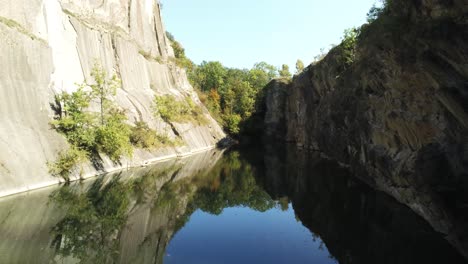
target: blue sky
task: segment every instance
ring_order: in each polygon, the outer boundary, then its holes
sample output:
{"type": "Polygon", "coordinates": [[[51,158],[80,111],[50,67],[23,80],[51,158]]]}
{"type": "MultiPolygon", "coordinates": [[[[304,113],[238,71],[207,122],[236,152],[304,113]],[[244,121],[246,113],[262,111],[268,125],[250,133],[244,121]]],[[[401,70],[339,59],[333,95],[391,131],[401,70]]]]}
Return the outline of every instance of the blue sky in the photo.
{"type": "Polygon", "coordinates": [[[365,22],[366,14],[376,0],[361,0],[357,1],[343,0],[289,0],[285,1],[275,0],[238,0],[234,1],[224,0],[162,0],[163,6],[163,17],[167,31],[171,32],[175,37],[185,48],[187,56],[197,64],[204,60],[211,61],[219,61],[228,67],[251,68],[255,62],[264,61],[279,67],[284,63],[289,64],[293,71],[296,60],[301,58],[307,66],[315,56],[320,53],[320,48],[329,48],[331,44],[338,44],[345,29],[355,26],[359,26],[365,22]]]}

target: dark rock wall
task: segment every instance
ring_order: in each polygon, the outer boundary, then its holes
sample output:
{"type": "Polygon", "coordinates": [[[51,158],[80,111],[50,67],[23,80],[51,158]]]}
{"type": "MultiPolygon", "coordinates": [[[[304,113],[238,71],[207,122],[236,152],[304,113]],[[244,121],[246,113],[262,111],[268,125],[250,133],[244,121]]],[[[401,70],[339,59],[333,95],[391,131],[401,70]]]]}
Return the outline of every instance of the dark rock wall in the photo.
{"type": "Polygon", "coordinates": [[[276,131],[286,140],[308,149],[318,150],[348,166],[367,183],[392,195],[399,201],[406,204],[428,221],[435,230],[447,234],[447,238],[460,248],[468,248],[468,243],[460,233],[465,233],[468,216],[468,201],[466,193],[468,185],[468,49],[468,1],[395,1],[390,2],[389,10],[372,24],[363,26],[358,42],[355,61],[350,65],[343,64],[341,45],[332,49],[325,59],[309,67],[289,83],[276,82],[272,84],[275,88],[267,90],[266,101],[266,114],[265,128],[266,134],[276,131]],[[278,114],[276,96],[278,90],[285,91],[284,102],[285,112],[278,114]],[[274,118],[270,115],[281,115],[274,118]]]}

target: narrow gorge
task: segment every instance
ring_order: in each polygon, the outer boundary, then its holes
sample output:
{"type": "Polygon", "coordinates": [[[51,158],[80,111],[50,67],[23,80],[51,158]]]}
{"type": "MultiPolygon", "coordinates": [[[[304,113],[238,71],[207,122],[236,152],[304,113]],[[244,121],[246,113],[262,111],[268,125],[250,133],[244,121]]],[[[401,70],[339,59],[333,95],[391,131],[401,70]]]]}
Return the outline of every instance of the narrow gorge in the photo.
{"type": "MultiPolygon", "coordinates": [[[[176,20],[191,19],[194,25],[210,24],[192,31],[185,21],[181,27],[206,43],[195,51],[212,60],[204,52],[222,52],[244,59],[260,59],[251,68],[226,66],[220,61],[204,61],[193,54],[194,41],[185,48],[166,29],[161,15],[177,1],[139,0],[0,0],[0,234],[0,263],[159,263],[172,264],[223,263],[354,264],[369,263],[467,263],[468,257],[468,0],[369,0],[374,3],[361,26],[345,30],[341,43],[318,55],[309,66],[297,59],[295,75],[290,73],[288,63],[278,67],[261,60],[263,54],[288,34],[289,46],[282,45],[279,58],[298,47],[311,45],[308,33],[323,42],[342,19],[364,14],[358,8],[328,15],[337,25],[323,24],[324,31],[311,30],[312,24],[302,23],[300,28],[292,28],[289,20],[300,20],[327,7],[324,3],[299,0],[288,3],[221,3],[214,0],[178,5],[176,20]],[[242,26],[254,14],[255,23],[247,29],[242,26]],[[269,33],[267,23],[282,22],[269,33]],[[305,40],[291,38],[299,30],[305,40]],[[255,40],[262,43],[264,49],[249,53],[260,45],[255,40]],[[241,38],[243,46],[232,40],[241,38]]],[[[347,5],[329,0],[335,11],[347,5]]]]}

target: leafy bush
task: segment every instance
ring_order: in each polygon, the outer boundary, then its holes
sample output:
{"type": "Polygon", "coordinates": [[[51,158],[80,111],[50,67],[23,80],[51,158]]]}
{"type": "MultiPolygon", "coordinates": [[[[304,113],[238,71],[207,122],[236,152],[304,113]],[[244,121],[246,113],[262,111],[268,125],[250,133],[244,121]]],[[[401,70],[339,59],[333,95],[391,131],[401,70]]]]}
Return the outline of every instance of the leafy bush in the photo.
{"type": "Polygon", "coordinates": [[[112,101],[110,97],[115,95],[117,87],[121,84],[115,74],[111,79],[107,79],[107,73],[96,63],[91,74],[95,82],[89,85],[83,84],[79,86],[77,91],[70,94],[66,92],[64,92],[56,96],[58,115],[51,123],[52,127],[65,136],[71,145],[70,151],[65,153],[61,153],[57,161],[49,166],[51,174],[62,177],[67,180],[74,167],[85,159],[86,156],[93,156],[99,152],[106,153],[115,163],[123,156],[132,156],[132,149],[130,141],[130,127],[125,123],[126,119],[125,113],[117,108],[112,101]],[[100,112],[94,113],[87,111],[90,105],[93,100],[97,102],[100,107],[100,112]],[[91,88],[88,92],[85,87],[91,88]]]}
{"type": "Polygon", "coordinates": [[[229,133],[233,135],[237,135],[240,131],[240,129],[239,125],[242,120],[242,118],[240,115],[236,114],[228,114],[230,115],[225,115],[223,118],[224,122],[224,126],[225,128],[228,132],[229,133]]]}
{"type": "MultiPolygon", "coordinates": [[[[223,124],[224,130],[232,136],[237,136],[240,131],[240,123],[245,121],[253,115],[259,107],[258,99],[264,86],[272,79],[278,77],[278,71],[276,67],[265,62],[256,63],[251,70],[243,69],[229,68],[224,66],[219,62],[203,62],[189,72],[189,78],[192,84],[199,92],[200,99],[207,107],[211,114],[219,123],[223,124]],[[241,120],[236,120],[239,115],[241,120]]],[[[290,77],[290,73],[284,73],[290,77]]]]}
{"type": "Polygon", "coordinates": [[[290,67],[286,64],[284,64],[283,63],[282,68],[279,72],[280,77],[285,78],[289,78],[287,79],[291,78],[291,74],[289,68],[290,67]]]}
{"type": "Polygon", "coordinates": [[[193,67],[193,62],[187,58],[185,54],[185,50],[181,44],[177,41],[176,41],[174,37],[171,33],[167,32],[166,31],[166,36],[167,36],[170,42],[173,49],[175,58],[174,63],[175,61],[176,65],[182,68],[192,69],[193,67]]]}
{"type": "Polygon", "coordinates": [[[355,61],[356,53],[356,49],[357,41],[359,33],[359,29],[355,28],[351,28],[344,31],[344,35],[342,39],[342,43],[340,45],[342,57],[342,61],[343,61],[345,67],[349,66],[350,65],[355,61]]]}
{"type": "Polygon", "coordinates": [[[176,98],[170,95],[165,95],[163,96],[156,96],[154,100],[154,112],[167,122],[172,122],[185,123],[195,121],[201,124],[205,124],[207,121],[202,108],[194,103],[191,98],[188,97],[183,101],[176,100],[176,98]]]}
{"type": "Polygon", "coordinates": [[[104,125],[100,126],[96,129],[96,139],[95,143],[98,150],[101,151],[107,155],[114,161],[119,161],[121,156],[131,156],[133,151],[130,141],[130,137],[131,131],[129,125],[125,124],[126,117],[122,110],[112,109],[105,118],[105,122],[104,125]]]}
{"type": "Polygon", "coordinates": [[[376,20],[383,14],[388,12],[389,10],[389,6],[393,4],[392,1],[388,0],[378,0],[379,3],[372,6],[367,14],[367,21],[369,24],[374,22],[376,20]]]}
{"type": "Polygon", "coordinates": [[[87,158],[87,153],[84,151],[78,148],[73,145],[72,144],[69,150],[60,152],[57,160],[53,163],[48,163],[49,171],[52,175],[57,177],[61,177],[68,182],[70,180],[69,177],[71,174],[77,170],[78,165],[85,161],[87,158]]]}
{"type": "Polygon", "coordinates": [[[305,67],[303,61],[299,59],[296,62],[296,73],[299,73],[303,71],[305,67]]]}
{"type": "Polygon", "coordinates": [[[157,131],[150,129],[145,122],[137,122],[135,127],[133,127],[131,132],[130,139],[132,145],[145,149],[151,149],[156,148],[162,146],[173,146],[178,144],[167,136],[161,135],[156,132],[157,131]]]}

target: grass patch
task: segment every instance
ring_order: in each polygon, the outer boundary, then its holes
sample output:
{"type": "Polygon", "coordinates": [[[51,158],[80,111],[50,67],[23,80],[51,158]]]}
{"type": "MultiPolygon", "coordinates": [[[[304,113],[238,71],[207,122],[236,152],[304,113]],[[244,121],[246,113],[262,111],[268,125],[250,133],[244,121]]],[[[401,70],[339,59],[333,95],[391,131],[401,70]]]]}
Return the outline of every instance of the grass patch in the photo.
{"type": "Polygon", "coordinates": [[[22,34],[23,34],[29,37],[33,40],[36,40],[42,42],[43,44],[47,44],[47,42],[45,40],[38,37],[22,26],[21,24],[14,20],[0,16],[0,22],[8,27],[16,30],[22,34]]]}
{"type": "Polygon", "coordinates": [[[163,59],[159,56],[153,57],[155,56],[153,56],[148,52],[143,50],[139,50],[139,54],[143,56],[146,60],[155,61],[159,63],[160,64],[164,63],[163,62],[163,59]]]}

